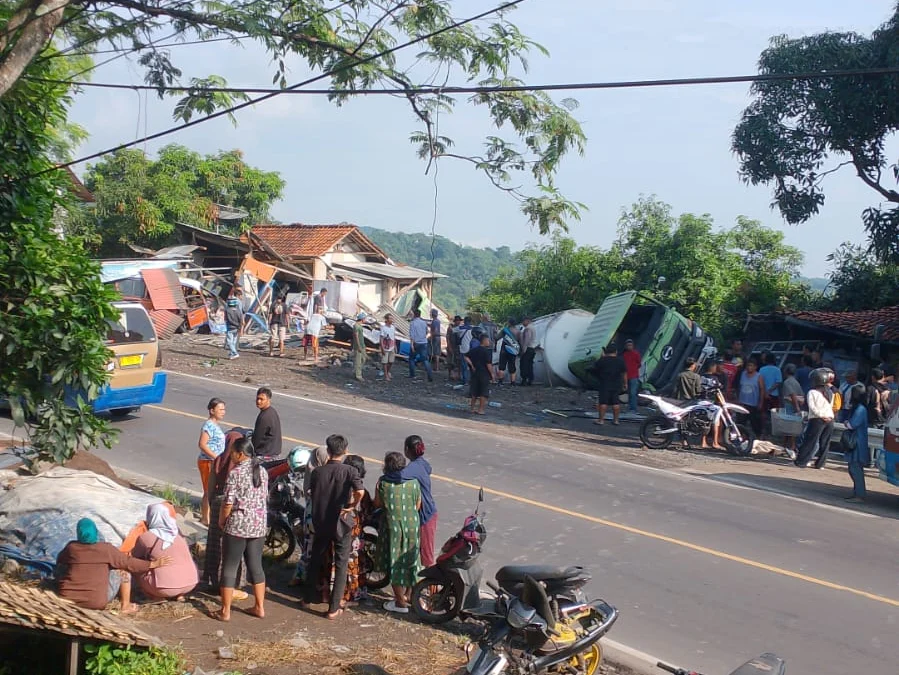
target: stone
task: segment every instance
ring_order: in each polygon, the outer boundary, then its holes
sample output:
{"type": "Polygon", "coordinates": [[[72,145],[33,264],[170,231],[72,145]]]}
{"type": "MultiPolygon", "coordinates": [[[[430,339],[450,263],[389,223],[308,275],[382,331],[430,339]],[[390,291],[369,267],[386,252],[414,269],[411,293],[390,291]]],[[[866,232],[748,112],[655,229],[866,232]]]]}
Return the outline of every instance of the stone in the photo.
{"type": "Polygon", "coordinates": [[[301,633],[298,633],[286,641],[289,645],[297,649],[302,650],[306,650],[311,649],[312,646],[308,639],[301,633]]]}
{"type": "Polygon", "coordinates": [[[347,654],[352,651],[349,647],[342,645],[333,645],[330,649],[334,652],[338,654],[347,654]]]}
{"type": "Polygon", "coordinates": [[[216,637],[221,638],[223,638],[225,634],[223,630],[220,629],[215,632],[216,637]]]}
{"type": "Polygon", "coordinates": [[[236,655],[231,647],[225,646],[218,648],[218,658],[224,660],[236,660],[236,655]]]}
{"type": "Polygon", "coordinates": [[[11,558],[8,558],[3,561],[2,567],[0,567],[0,573],[5,576],[13,577],[17,576],[20,570],[20,567],[19,563],[11,558]]]}

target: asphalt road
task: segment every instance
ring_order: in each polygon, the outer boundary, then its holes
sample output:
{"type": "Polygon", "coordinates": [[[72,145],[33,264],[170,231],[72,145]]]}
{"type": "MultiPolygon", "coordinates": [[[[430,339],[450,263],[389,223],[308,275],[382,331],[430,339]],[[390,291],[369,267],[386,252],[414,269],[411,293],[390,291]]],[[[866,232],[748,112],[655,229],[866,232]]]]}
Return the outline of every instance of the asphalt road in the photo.
{"type": "MultiPolygon", "coordinates": [[[[276,394],[275,403],[282,421],[286,449],[299,440],[320,444],[329,433],[341,432],[349,437],[351,451],[369,458],[382,458],[387,450],[400,450],[405,435],[421,433],[435,472],[434,491],[440,513],[439,542],[450,535],[475,505],[477,484],[487,489],[487,540],[483,556],[489,574],[507,563],[582,564],[594,574],[587,591],[619,607],[623,616],[609,636],[625,644],[710,675],[725,674],[750,657],[769,650],[787,658],[790,675],[895,675],[899,670],[899,536],[897,520],[818,506],[794,499],[698,478],[457,428],[450,417],[440,424],[417,422],[415,411],[385,415],[347,406],[276,394]]],[[[197,490],[196,444],[208,399],[214,395],[226,399],[230,425],[252,426],[256,414],[253,389],[170,374],[166,401],[116,425],[122,430],[119,446],[98,453],[114,465],[197,490]]],[[[369,463],[368,488],[373,489],[380,466],[369,463]]]]}

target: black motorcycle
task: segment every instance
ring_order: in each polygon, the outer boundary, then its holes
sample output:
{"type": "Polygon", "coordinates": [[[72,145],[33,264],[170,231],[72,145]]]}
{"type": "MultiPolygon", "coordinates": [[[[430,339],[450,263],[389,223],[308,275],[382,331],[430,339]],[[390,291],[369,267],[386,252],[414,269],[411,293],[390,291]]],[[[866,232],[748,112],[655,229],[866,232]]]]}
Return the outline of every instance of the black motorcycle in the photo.
{"type": "Polygon", "coordinates": [[[472,675],[533,675],[537,674],[594,675],[598,674],[602,658],[600,640],[611,628],[618,619],[618,610],[604,601],[573,602],[551,598],[546,584],[526,574],[518,586],[521,595],[511,594],[499,586],[491,585],[498,595],[493,608],[471,611],[470,616],[489,625],[484,636],[467,650],[468,660],[466,672],[472,675]]]}
{"type": "Polygon", "coordinates": [[[303,493],[303,481],[309,450],[300,445],[291,450],[286,458],[267,461],[262,464],[269,476],[269,491],[267,507],[267,530],[264,542],[263,553],[275,560],[287,560],[295,551],[301,538],[305,514],[305,497],[303,493]]]}
{"type": "MultiPolygon", "coordinates": [[[[772,653],[764,653],[758,657],[754,658],[732,672],[730,675],[784,675],[786,671],[786,663],[783,659],[772,653]]],[[[658,662],[657,667],[675,675],[702,675],[697,672],[675,667],[662,662],[658,662]]]]}

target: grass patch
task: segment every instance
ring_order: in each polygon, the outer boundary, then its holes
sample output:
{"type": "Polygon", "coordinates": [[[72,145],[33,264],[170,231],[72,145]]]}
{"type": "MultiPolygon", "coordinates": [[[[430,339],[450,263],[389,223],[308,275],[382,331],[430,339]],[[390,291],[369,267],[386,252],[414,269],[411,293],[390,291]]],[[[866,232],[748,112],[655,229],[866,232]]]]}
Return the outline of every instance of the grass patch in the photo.
{"type": "Polygon", "coordinates": [[[161,486],[157,486],[151,489],[152,494],[172,504],[174,506],[189,510],[192,506],[192,502],[190,496],[185,493],[175,486],[169,484],[161,486]]]}

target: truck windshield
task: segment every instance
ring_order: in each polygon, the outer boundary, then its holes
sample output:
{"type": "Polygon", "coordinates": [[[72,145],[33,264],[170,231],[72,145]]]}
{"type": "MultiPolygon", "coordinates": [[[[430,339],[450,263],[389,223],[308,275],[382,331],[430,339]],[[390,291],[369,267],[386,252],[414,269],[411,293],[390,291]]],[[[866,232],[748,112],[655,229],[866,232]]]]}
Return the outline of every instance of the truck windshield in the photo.
{"type": "Polygon", "coordinates": [[[120,308],[120,314],[117,320],[107,320],[108,327],[106,339],[108,344],[121,344],[145,342],[154,342],[156,338],[155,330],[145,310],[133,307],[120,308]]]}

